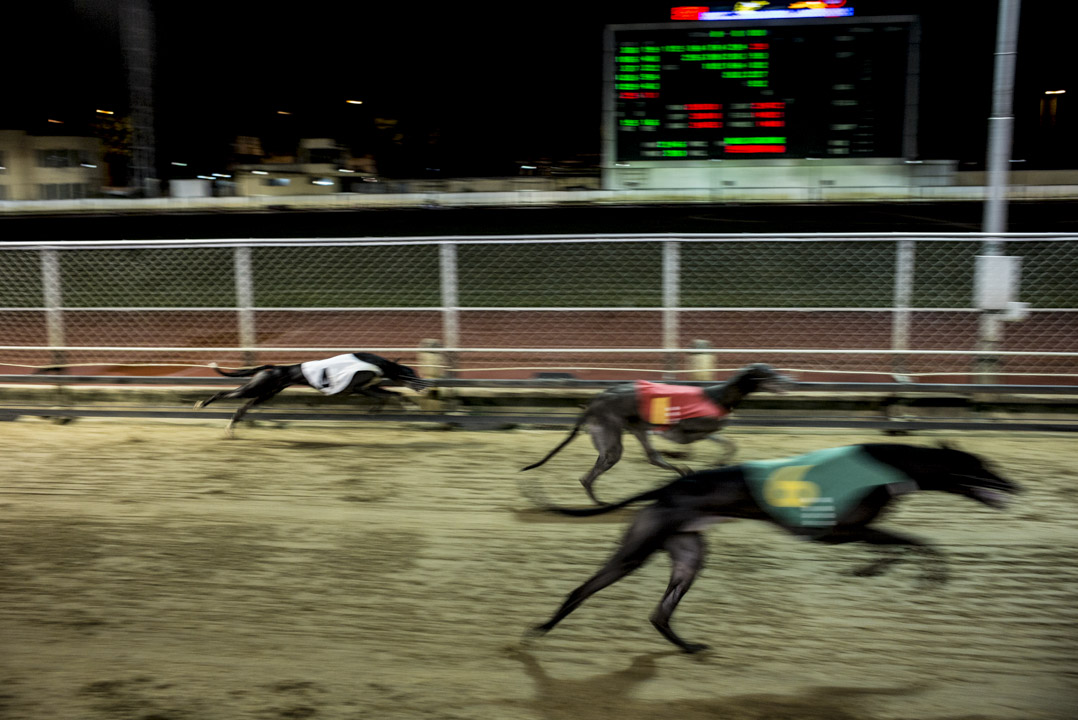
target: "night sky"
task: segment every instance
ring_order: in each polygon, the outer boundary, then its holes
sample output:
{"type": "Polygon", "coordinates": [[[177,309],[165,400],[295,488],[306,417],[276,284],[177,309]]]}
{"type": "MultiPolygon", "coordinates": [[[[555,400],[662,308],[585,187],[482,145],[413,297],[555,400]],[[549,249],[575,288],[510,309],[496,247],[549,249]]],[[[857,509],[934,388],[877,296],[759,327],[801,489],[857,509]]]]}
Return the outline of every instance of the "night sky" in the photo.
{"type": "MultiPolygon", "coordinates": [[[[263,136],[269,149],[289,153],[295,137],[336,137],[361,152],[385,140],[373,127],[375,117],[393,118],[403,139],[387,169],[402,175],[421,175],[435,167],[442,176],[515,174],[516,163],[547,157],[558,160],[599,152],[603,28],[606,24],[666,22],[673,2],[377,3],[367,1],[292,3],[150,0],[155,26],[154,91],[158,164],[167,175],[172,161],[183,161],[201,173],[224,169],[236,135],[263,136]],[[346,98],[364,100],[361,106],[345,105],[346,98]]],[[[126,73],[119,39],[118,0],[37,0],[6,5],[0,59],[5,75],[0,103],[0,127],[67,134],[91,121],[98,107],[127,113],[126,73]],[[66,120],[64,126],[48,125],[47,118],[66,120]]],[[[923,22],[920,142],[921,158],[958,158],[967,168],[982,164],[991,96],[997,6],[992,0],[962,0],[955,2],[859,0],[857,15],[917,14],[923,22]]],[[[1069,26],[1045,0],[1025,0],[1022,14],[1015,100],[1015,157],[1026,160],[1025,167],[1078,167],[1078,129],[1066,110],[1078,88],[1073,82],[1078,69],[1070,54],[1069,26]],[[1041,127],[1039,109],[1044,90],[1063,89],[1054,130],[1041,127]]]]}

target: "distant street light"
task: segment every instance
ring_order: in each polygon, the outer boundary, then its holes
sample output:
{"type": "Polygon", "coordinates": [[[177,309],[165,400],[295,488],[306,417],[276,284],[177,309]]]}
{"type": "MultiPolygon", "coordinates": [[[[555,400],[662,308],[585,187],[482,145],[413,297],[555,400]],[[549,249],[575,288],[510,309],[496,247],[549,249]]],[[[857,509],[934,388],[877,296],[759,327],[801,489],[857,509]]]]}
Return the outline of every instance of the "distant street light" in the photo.
{"type": "Polygon", "coordinates": [[[364,101],[360,100],[346,100],[347,105],[348,104],[357,105],[362,105],[364,101]]]}
{"type": "Polygon", "coordinates": [[[1053,128],[1056,126],[1058,110],[1060,100],[1057,96],[1067,93],[1063,89],[1044,91],[1045,97],[1040,100],[1040,116],[1041,126],[1046,125],[1053,128]]]}
{"type": "Polygon", "coordinates": [[[288,111],[278,110],[277,113],[279,115],[291,115],[292,113],[288,111]]]}
{"type": "Polygon", "coordinates": [[[102,110],[103,109],[98,109],[97,108],[96,113],[104,115],[115,115],[114,111],[102,110]]]}

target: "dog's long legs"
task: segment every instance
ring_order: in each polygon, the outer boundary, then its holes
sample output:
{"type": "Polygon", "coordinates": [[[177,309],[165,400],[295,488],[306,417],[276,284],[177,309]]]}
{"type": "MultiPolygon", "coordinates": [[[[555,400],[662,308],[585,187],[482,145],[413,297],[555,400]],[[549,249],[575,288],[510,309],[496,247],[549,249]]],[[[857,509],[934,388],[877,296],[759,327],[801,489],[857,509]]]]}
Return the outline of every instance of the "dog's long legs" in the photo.
{"type": "Polygon", "coordinates": [[[661,453],[654,449],[650,442],[648,429],[640,427],[630,427],[629,430],[637,439],[643,448],[650,463],[658,467],[675,472],[682,476],[687,475],[691,473],[691,469],[684,466],[676,466],[671,464],[664,459],[661,453]]]}
{"type": "Polygon", "coordinates": [[[206,399],[195,404],[195,408],[203,408],[218,400],[225,399],[249,399],[232,416],[226,428],[226,436],[230,438],[234,437],[233,429],[235,425],[251,408],[272,398],[286,387],[301,382],[306,385],[298,366],[268,366],[259,371],[245,384],[233,390],[218,392],[206,399]]]}
{"type": "Polygon", "coordinates": [[[373,386],[369,387],[363,387],[354,391],[357,393],[373,399],[377,402],[371,406],[370,411],[373,413],[380,412],[387,405],[390,400],[395,399],[404,407],[403,395],[401,393],[385,389],[378,386],[373,386]]]}
{"type": "Polygon", "coordinates": [[[203,408],[218,400],[225,399],[232,399],[248,397],[252,388],[251,383],[249,383],[233,390],[218,392],[204,400],[196,402],[194,407],[197,409],[203,408]]]}
{"type": "Polygon", "coordinates": [[[672,566],[670,579],[666,592],[650,619],[654,627],[668,640],[689,653],[693,653],[708,648],[705,644],[687,642],[675,633],[670,626],[670,619],[679,602],[692,585],[697,574],[703,565],[705,557],[705,543],[700,532],[683,532],[669,536],[663,546],[670,556],[672,566]]]}
{"type": "MultiPolygon", "coordinates": [[[[851,542],[863,542],[900,551],[905,550],[918,554],[925,558],[928,568],[923,575],[923,581],[930,584],[941,584],[946,582],[948,576],[945,558],[937,549],[916,538],[889,531],[865,527],[823,540],[830,544],[841,544],[851,542]]],[[[892,565],[903,559],[894,553],[858,569],[855,574],[866,576],[881,574],[892,565]]]]}
{"type": "Polygon", "coordinates": [[[253,407],[264,402],[272,397],[272,395],[253,397],[239,408],[230,419],[226,429],[226,435],[229,439],[234,438],[234,425],[253,407]]]}
{"type": "Polygon", "coordinates": [[[264,395],[268,392],[274,394],[287,385],[282,383],[276,378],[273,369],[259,371],[247,382],[239,387],[232,390],[218,392],[204,400],[196,402],[194,408],[199,409],[203,408],[218,400],[242,398],[264,395]]]}
{"type": "MultiPolygon", "coordinates": [[[[678,444],[687,445],[706,439],[710,440],[726,447],[727,453],[714,466],[720,466],[729,463],[736,451],[736,447],[733,442],[716,434],[726,425],[726,420],[709,417],[689,418],[680,421],[671,427],[658,432],[661,437],[678,444]]],[[[684,453],[664,451],[666,457],[684,457],[684,453]]]]}
{"type": "Polygon", "coordinates": [[[612,427],[608,424],[603,422],[589,422],[587,428],[594,446],[599,453],[598,457],[593,467],[582,477],[580,481],[590,499],[597,504],[602,504],[593,491],[593,484],[598,477],[616,464],[621,458],[623,451],[623,445],[621,437],[622,427],[612,427]]]}
{"type": "Polygon", "coordinates": [[[531,632],[537,635],[544,634],[552,629],[590,596],[626,576],[641,567],[650,555],[662,547],[662,543],[658,533],[661,529],[661,521],[645,509],[637,517],[623,539],[620,547],[598,572],[570,593],[555,614],[545,623],[534,627],[531,632]]]}
{"type": "Polygon", "coordinates": [[[552,629],[562,620],[583,603],[587,598],[631,573],[640,567],[646,558],[616,557],[609,562],[597,573],[571,592],[556,613],[545,623],[535,626],[532,631],[533,634],[544,634],[552,629]]]}
{"type": "Polygon", "coordinates": [[[195,409],[200,409],[205,407],[218,400],[228,397],[233,391],[220,391],[206,399],[197,401],[194,405],[195,409]]]}

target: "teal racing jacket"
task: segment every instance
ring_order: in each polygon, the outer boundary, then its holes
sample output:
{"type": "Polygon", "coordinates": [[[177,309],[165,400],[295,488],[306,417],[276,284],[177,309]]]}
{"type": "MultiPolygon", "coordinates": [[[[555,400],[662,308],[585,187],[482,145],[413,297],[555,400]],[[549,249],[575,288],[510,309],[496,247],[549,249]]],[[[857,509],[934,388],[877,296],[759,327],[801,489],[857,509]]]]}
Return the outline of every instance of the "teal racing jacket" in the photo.
{"type": "Polygon", "coordinates": [[[755,500],[779,524],[798,533],[816,536],[826,534],[847,512],[853,508],[873,489],[880,486],[889,486],[894,495],[914,490],[918,487],[909,476],[890,465],[876,460],[858,445],[814,451],[800,456],[773,460],[749,461],[741,464],[750,490],[755,500]]]}

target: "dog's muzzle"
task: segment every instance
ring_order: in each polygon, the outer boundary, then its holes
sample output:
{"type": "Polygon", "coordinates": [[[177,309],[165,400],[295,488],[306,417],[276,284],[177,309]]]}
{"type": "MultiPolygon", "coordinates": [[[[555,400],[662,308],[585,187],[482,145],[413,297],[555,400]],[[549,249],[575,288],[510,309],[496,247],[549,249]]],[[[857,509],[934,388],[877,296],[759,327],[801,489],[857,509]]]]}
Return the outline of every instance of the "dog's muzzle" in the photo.
{"type": "Polygon", "coordinates": [[[988,506],[1000,510],[1005,509],[1012,503],[1012,498],[1004,493],[995,490],[979,487],[970,488],[971,497],[988,506]]]}
{"type": "Polygon", "coordinates": [[[778,376],[767,380],[762,383],[762,389],[766,391],[778,394],[783,394],[796,388],[798,384],[797,380],[784,376],[778,376]]]}
{"type": "Polygon", "coordinates": [[[407,379],[405,383],[409,388],[417,392],[421,392],[428,388],[433,386],[433,381],[421,378],[407,379]]]}

